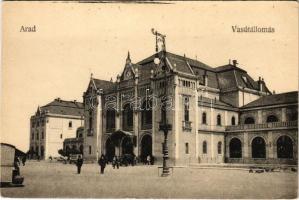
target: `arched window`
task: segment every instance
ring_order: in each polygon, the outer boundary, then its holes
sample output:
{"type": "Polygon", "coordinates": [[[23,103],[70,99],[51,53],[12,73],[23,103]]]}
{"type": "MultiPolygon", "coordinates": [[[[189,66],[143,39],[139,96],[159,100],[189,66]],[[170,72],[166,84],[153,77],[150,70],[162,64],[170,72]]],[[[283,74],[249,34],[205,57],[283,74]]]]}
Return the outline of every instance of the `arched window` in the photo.
{"type": "Polygon", "coordinates": [[[72,128],[72,121],[69,121],[69,128],[72,128]]]}
{"type": "Polygon", "coordinates": [[[252,141],[252,158],[266,158],[266,145],[264,139],[261,137],[255,137],[252,141]]]}
{"type": "Polygon", "coordinates": [[[115,117],[116,113],[114,109],[108,109],[106,112],[106,128],[109,132],[110,131],[115,128],[115,117]]]}
{"type": "Polygon", "coordinates": [[[235,125],[236,124],[234,115],[231,119],[231,125],[235,125]]]}
{"type": "Polygon", "coordinates": [[[221,115],[219,113],[217,116],[217,125],[220,126],[221,126],[221,115]]]}
{"type": "Polygon", "coordinates": [[[189,97],[185,97],[184,100],[184,121],[189,121],[189,97]]]}
{"type": "Polygon", "coordinates": [[[39,140],[39,132],[37,130],[36,135],[36,140],[39,140]]]}
{"type": "Polygon", "coordinates": [[[188,154],[189,154],[189,144],[187,143],[185,143],[185,153],[188,154]]]}
{"type": "Polygon", "coordinates": [[[41,135],[41,139],[44,139],[44,132],[42,130],[41,135]]]}
{"type": "Polygon", "coordinates": [[[278,120],[278,118],[274,115],[270,115],[268,116],[267,117],[267,123],[277,122],[278,120]]]}
{"type": "Polygon", "coordinates": [[[152,102],[148,100],[146,101],[144,101],[141,108],[142,108],[141,118],[142,126],[148,125],[152,124],[152,102]]]}
{"type": "Polygon", "coordinates": [[[126,130],[132,130],[133,128],[133,111],[130,104],[126,104],[124,107],[123,116],[123,129],[126,130]]]}
{"type": "Polygon", "coordinates": [[[217,145],[218,154],[222,154],[222,142],[220,140],[217,145]]]}
{"type": "Polygon", "coordinates": [[[286,158],[290,159],[293,158],[293,143],[291,138],[287,136],[280,136],[277,141],[277,157],[280,158],[286,158]]]}
{"type": "Polygon", "coordinates": [[[246,119],[245,117],[244,124],[254,124],[255,122],[254,118],[252,117],[247,117],[246,119]]]}
{"type": "Polygon", "coordinates": [[[241,142],[238,138],[234,138],[230,140],[229,146],[229,150],[230,158],[241,158],[242,156],[242,147],[241,142]]]}
{"type": "Polygon", "coordinates": [[[205,140],[203,143],[203,154],[207,154],[207,142],[205,140]]]}
{"type": "Polygon", "coordinates": [[[202,115],[202,124],[207,124],[207,116],[205,112],[203,112],[202,115]]]}

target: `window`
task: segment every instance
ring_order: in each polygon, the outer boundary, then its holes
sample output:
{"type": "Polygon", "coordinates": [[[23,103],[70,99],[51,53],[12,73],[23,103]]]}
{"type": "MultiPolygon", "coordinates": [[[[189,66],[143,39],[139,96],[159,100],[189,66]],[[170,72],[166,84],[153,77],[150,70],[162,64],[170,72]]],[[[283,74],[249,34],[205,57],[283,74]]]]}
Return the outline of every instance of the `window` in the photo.
{"type": "Polygon", "coordinates": [[[185,97],[184,100],[184,121],[189,121],[189,97],[185,97]]]}
{"type": "Polygon", "coordinates": [[[89,154],[91,154],[91,150],[92,150],[90,145],[89,148],[89,154]]]}
{"type": "Polygon", "coordinates": [[[32,128],[34,128],[35,124],[36,123],[32,122],[32,128]]]}
{"type": "Polygon", "coordinates": [[[203,154],[207,154],[207,142],[205,140],[203,143],[203,154]]]}
{"type": "Polygon", "coordinates": [[[207,117],[205,112],[203,113],[202,114],[202,124],[207,124],[207,117]]]}
{"type": "Polygon", "coordinates": [[[89,112],[89,134],[92,134],[93,124],[93,118],[92,117],[93,113],[91,109],[89,112]]]}
{"type": "Polygon", "coordinates": [[[152,102],[150,100],[146,100],[142,105],[141,121],[143,126],[152,124],[152,102]]]}
{"type": "Polygon", "coordinates": [[[36,139],[39,140],[39,132],[37,130],[36,135],[36,139]]]}
{"type": "Polygon", "coordinates": [[[217,145],[218,154],[222,154],[222,142],[220,140],[217,145]]]}
{"type": "Polygon", "coordinates": [[[115,117],[116,113],[114,109],[108,109],[106,113],[106,129],[109,130],[114,129],[115,127],[115,117]]]}
{"type": "Polygon", "coordinates": [[[187,143],[185,143],[185,153],[188,154],[189,154],[189,144],[187,143]]]}
{"type": "Polygon", "coordinates": [[[234,115],[231,119],[231,125],[235,125],[236,123],[235,122],[235,118],[234,115]]]}
{"type": "Polygon", "coordinates": [[[221,115],[219,113],[217,116],[217,125],[220,126],[221,126],[221,115]]]}
{"type": "Polygon", "coordinates": [[[44,139],[44,132],[42,132],[41,135],[41,139],[44,139]]]}
{"type": "Polygon", "coordinates": [[[254,118],[252,117],[247,117],[244,122],[244,124],[254,124],[255,122],[254,118]]]}
{"type": "Polygon", "coordinates": [[[267,118],[267,123],[278,122],[278,118],[274,115],[269,115],[267,118]]]}
{"type": "Polygon", "coordinates": [[[60,136],[61,140],[63,137],[63,135],[61,133],[60,136]]]}
{"type": "Polygon", "coordinates": [[[122,115],[123,121],[123,129],[126,130],[132,130],[133,128],[133,109],[132,109],[130,104],[126,104],[124,107],[123,116],[122,115]]]}
{"type": "Polygon", "coordinates": [[[32,140],[34,140],[34,135],[33,131],[31,136],[32,140]]]}
{"type": "Polygon", "coordinates": [[[69,123],[68,127],[71,128],[72,128],[72,121],[69,121],[69,123]]]}

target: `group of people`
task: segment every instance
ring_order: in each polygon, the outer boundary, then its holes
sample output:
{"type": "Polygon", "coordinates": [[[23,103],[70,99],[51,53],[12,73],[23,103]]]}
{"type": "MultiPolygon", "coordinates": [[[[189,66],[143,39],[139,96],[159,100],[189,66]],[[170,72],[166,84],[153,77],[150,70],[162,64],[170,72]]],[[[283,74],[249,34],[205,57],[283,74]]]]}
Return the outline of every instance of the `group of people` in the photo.
{"type": "MultiPolygon", "coordinates": [[[[137,161],[137,157],[135,156],[134,155],[132,159],[130,159],[126,157],[122,157],[122,158],[115,155],[112,159],[112,166],[114,170],[115,168],[119,169],[119,167],[122,163],[123,162],[126,167],[129,163],[133,165],[132,166],[136,165],[137,161]]],[[[98,163],[100,167],[100,173],[103,174],[108,161],[104,155],[102,154],[100,158],[98,159],[98,163]]],[[[81,172],[81,168],[83,164],[83,160],[82,155],[79,155],[76,163],[77,169],[77,173],[80,174],[81,172]]],[[[152,156],[148,155],[144,160],[144,164],[150,165],[153,164],[153,160],[152,156]]]]}

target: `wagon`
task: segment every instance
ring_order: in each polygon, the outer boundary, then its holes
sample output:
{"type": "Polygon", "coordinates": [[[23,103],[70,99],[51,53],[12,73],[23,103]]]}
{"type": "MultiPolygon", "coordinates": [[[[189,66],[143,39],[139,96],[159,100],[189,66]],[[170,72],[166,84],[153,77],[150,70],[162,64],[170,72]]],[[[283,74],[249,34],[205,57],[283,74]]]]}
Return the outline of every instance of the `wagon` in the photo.
{"type": "Polygon", "coordinates": [[[18,167],[15,167],[15,160],[19,157],[26,156],[26,154],[19,150],[15,148],[15,146],[8,144],[4,143],[0,143],[1,149],[1,158],[0,156],[1,163],[1,167],[0,172],[1,170],[1,176],[0,178],[1,186],[12,185],[22,185],[24,178],[20,175],[18,167]]]}

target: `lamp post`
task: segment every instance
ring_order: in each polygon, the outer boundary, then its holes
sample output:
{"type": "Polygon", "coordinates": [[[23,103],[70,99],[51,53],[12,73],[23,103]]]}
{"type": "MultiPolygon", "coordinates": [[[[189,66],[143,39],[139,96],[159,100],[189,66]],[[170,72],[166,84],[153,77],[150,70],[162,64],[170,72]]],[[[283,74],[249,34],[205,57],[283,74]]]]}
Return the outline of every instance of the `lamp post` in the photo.
{"type": "Polygon", "coordinates": [[[163,168],[161,176],[163,177],[167,177],[170,173],[168,164],[167,160],[169,159],[167,141],[168,143],[168,131],[171,130],[171,124],[167,124],[167,110],[166,106],[167,96],[167,83],[166,62],[166,51],[165,38],[166,36],[159,33],[153,29],[152,28],[152,32],[156,37],[156,56],[154,60],[154,63],[162,68],[163,73],[164,77],[164,94],[165,96],[161,98],[162,107],[161,108],[161,121],[159,125],[159,131],[163,131],[164,135],[164,141],[162,145],[163,147],[162,154],[163,152],[163,168]],[[158,48],[158,42],[162,42],[161,49],[161,53],[159,53],[158,48]]]}

